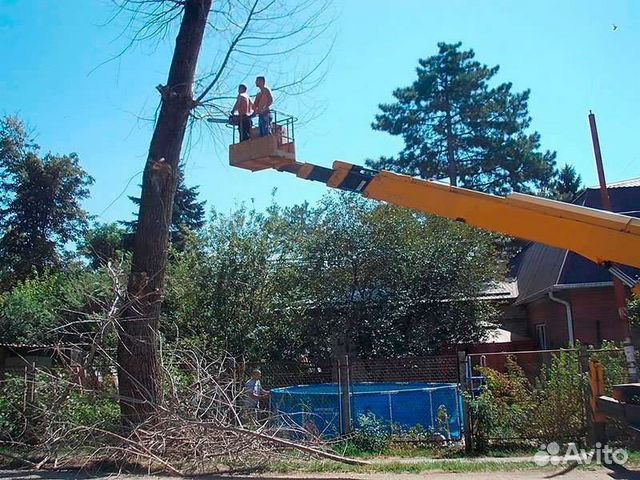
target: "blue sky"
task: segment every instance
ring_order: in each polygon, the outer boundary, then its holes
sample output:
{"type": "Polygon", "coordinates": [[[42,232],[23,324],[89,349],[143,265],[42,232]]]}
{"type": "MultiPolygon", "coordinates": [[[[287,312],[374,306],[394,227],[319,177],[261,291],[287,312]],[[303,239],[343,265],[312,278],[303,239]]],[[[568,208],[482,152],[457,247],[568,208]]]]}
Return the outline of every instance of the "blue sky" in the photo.
{"type": "MultiPolygon", "coordinates": [[[[527,1],[335,0],[336,19],[331,32],[335,37],[323,83],[303,98],[280,99],[291,113],[309,119],[296,130],[298,156],[300,160],[329,165],[335,158],[361,164],[365,158],[396,153],[402,144],[397,139],[369,128],[379,103],[390,101],[393,88],[413,82],[417,60],[436,53],[438,41],[460,42],[474,49],[479,62],[502,66],[496,80],[513,82],[515,90],[531,89],[530,111],[534,128],[541,133],[544,148],[558,151],[558,163],[573,163],[588,185],[596,182],[587,118],[590,108],[597,116],[608,180],[615,181],[640,176],[640,150],[638,143],[640,92],[640,1],[527,1]]],[[[18,114],[32,126],[43,149],[59,153],[78,152],[83,165],[96,181],[85,207],[103,222],[129,217],[132,207],[125,195],[137,193],[152,126],[138,117],[152,117],[159,98],[154,87],[165,82],[174,38],[155,45],[140,45],[113,61],[96,68],[122,49],[121,22],[105,23],[114,10],[109,0],[0,0],[0,114],[18,114]]],[[[200,185],[201,197],[221,211],[228,210],[236,203],[253,199],[259,208],[267,204],[275,187],[278,201],[286,204],[317,200],[326,189],[277,172],[250,173],[227,166],[226,137],[210,137],[204,133],[196,135],[186,162],[187,183],[200,185]]],[[[331,39],[323,37],[315,48],[322,52],[331,39]]],[[[212,63],[205,50],[200,64],[203,68],[212,63]]],[[[232,82],[251,81],[246,78],[233,78],[232,82]]]]}

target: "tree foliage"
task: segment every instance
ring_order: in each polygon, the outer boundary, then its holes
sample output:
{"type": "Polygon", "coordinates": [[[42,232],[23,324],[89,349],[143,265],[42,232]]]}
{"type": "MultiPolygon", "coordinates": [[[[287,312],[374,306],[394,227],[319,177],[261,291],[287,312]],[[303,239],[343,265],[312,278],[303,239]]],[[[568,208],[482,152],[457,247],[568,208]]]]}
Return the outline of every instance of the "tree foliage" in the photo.
{"type": "Polygon", "coordinates": [[[628,302],[628,311],[629,321],[633,327],[640,327],[640,296],[634,295],[628,302]]]}
{"type": "MultiPolygon", "coordinates": [[[[312,214],[312,229],[302,238],[301,253],[302,260],[300,282],[313,308],[309,315],[309,332],[303,337],[343,340],[347,351],[362,356],[422,355],[434,353],[447,344],[478,341],[486,334],[496,313],[492,305],[479,299],[486,286],[501,275],[501,268],[496,256],[491,235],[442,219],[417,215],[408,210],[382,204],[374,204],[357,196],[344,195],[337,197],[328,197],[312,214]]],[[[329,345],[314,342],[306,347],[316,355],[327,354],[329,345]]]]}
{"type": "Polygon", "coordinates": [[[294,358],[300,351],[300,329],[296,327],[296,311],[290,309],[291,303],[299,300],[293,274],[285,260],[288,247],[286,242],[287,232],[282,209],[274,205],[265,214],[243,206],[227,215],[214,212],[209,226],[198,238],[192,237],[183,252],[174,252],[168,278],[168,295],[163,326],[169,340],[185,340],[202,344],[209,350],[229,352],[235,356],[257,359],[266,358],[294,358]]]}
{"type": "Polygon", "coordinates": [[[396,89],[393,93],[395,103],[381,104],[372,128],[403,137],[405,148],[395,157],[384,157],[367,163],[375,168],[383,168],[426,178],[449,177],[452,184],[492,193],[503,194],[510,191],[529,192],[538,190],[546,186],[554,176],[555,152],[540,151],[540,134],[528,131],[531,121],[528,111],[529,90],[513,93],[511,83],[502,83],[496,86],[489,85],[500,67],[489,67],[476,61],[474,50],[461,50],[461,44],[438,43],[439,53],[418,62],[417,79],[411,86],[396,89]]]}
{"type": "MultiPolygon", "coordinates": [[[[328,195],[316,206],[304,204],[286,208],[273,203],[264,213],[243,205],[225,215],[216,211],[200,234],[187,236],[183,250],[173,249],[170,256],[167,293],[162,331],[166,341],[177,346],[196,345],[212,353],[224,351],[251,360],[308,359],[323,360],[335,355],[338,347],[363,357],[433,354],[449,344],[480,340],[491,328],[496,312],[492,304],[481,300],[484,288],[503,273],[492,236],[456,223],[365,200],[355,195],[328,195]]],[[[118,251],[122,231],[115,223],[95,226],[88,234],[84,250],[92,262],[90,270],[77,269],[43,274],[20,283],[0,297],[0,341],[47,343],[60,338],[62,324],[91,329],[90,316],[108,303],[110,284],[102,266],[106,260],[120,259],[118,251]]],[[[66,336],[74,330],[66,327],[66,336]]]]}
{"type": "Polygon", "coordinates": [[[558,200],[566,202],[572,202],[584,189],[581,177],[577,172],[574,166],[566,164],[558,171],[556,178],[551,182],[550,186],[549,197],[558,200]]]}
{"type": "MultiPolygon", "coordinates": [[[[77,270],[69,270],[54,273],[46,272],[20,282],[12,289],[0,294],[0,342],[36,344],[46,344],[53,343],[67,336],[90,330],[92,323],[87,321],[89,315],[101,311],[111,297],[109,278],[100,271],[92,272],[77,270]]],[[[73,343],[77,338],[66,338],[73,343]]]]}
{"type": "Polygon", "coordinates": [[[2,233],[0,244],[1,282],[6,287],[31,276],[33,272],[43,272],[47,269],[59,269],[66,245],[81,238],[87,225],[87,215],[80,202],[89,196],[88,188],[94,180],[83,170],[75,153],[60,156],[51,154],[40,155],[39,147],[33,142],[21,121],[14,117],[5,117],[0,122],[0,226],[2,233]]]}
{"type": "Polygon", "coordinates": [[[119,258],[124,249],[124,242],[126,231],[116,222],[111,223],[95,224],[86,233],[83,242],[80,247],[81,252],[89,261],[91,268],[97,269],[108,262],[119,258]]]}
{"type": "Polygon", "coordinates": [[[390,206],[371,203],[350,195],[326,196],[320,206],[301,205],[285,209],[274,204],[265,214],[243,207],[227,215],[216,214],[209,228],[188,248],[175,254],[170,273],[165,333],[168,337],[204,343],[210,350],[226,350],[237,356],[258,359],[272,359],[310,357],[318,359],[331,357],[337,344],[344,344],[350,353],[362,356],[408,355],[435,353],[447,344],[480,340],[487,332],[496,313],[492,305],[480,299],[483,289],[502,274],[490,235],[444,220],[421,216],[390,206]]]}
{"type": "MultiPolygon", "coordinates": [[[[199,193],[199,186],[193,186],[189,187],[185,184],[184,177],[184,169],[182,164],[179,169],[179,177],[174,199],[172,217],[172,221],[170,231],[171,239],[175,247],[182,249],[189,233],[198,232],[205,224],[205,207],[206,201],[199,201],[198,197],[199,193]]],[[[138,224],[137,220],[121,222],[130,232],[135,232],[138,224]]],[[[130,199],[138,208],[140,204],[140,197],[129,196],[130,199]]]]}

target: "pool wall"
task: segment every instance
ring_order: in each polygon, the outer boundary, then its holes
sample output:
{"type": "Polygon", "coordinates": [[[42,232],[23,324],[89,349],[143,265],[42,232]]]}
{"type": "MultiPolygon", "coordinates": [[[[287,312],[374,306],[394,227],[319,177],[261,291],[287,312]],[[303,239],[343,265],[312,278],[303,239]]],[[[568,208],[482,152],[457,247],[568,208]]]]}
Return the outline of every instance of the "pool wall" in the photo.
{"type": "MultiPolygon", "coordinates": [[[[395,425],[407,430],[420,426],[454,440],[460,439],[462,432],[462,396],[458,385],[449,383],[358,383],[352,384],[350,393],[352,424],[357,427],[358,419],[363,415],[372,415],[390,425],[395,425]],[[448,424],[438,420],[438,413],[442,406],[446,411],[448,424]]],[[[318,385],[302,385],[272,389],[271,394],[271,405],[273,410],[289,420],[312,432],[326,436],[335,436],[340,434],[341,415],[340,392],[338,384],[322,384],[318,385]]]]}

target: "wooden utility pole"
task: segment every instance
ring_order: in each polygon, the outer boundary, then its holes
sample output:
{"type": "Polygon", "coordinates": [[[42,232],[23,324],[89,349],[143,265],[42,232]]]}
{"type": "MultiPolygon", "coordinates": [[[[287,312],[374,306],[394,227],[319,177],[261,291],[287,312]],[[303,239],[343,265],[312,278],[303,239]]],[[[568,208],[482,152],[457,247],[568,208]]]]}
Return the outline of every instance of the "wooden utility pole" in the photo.
{"type": "MultiPolygon", "coordinates": [[[[468,401],[461,398],[459,401],[462,402],[461,408],[459,414],[463,419],[463,431],[465,446],[465,452],[469,454],[474,452],[471,411],[468,401]]],[[[471,373],[467,369],[469,359],[465,351],[458,351],[458,387],[461,392],[472,395],[472,385],[469,376],[471,373]]],[[[458,391],[456,391],[456,395],[458,395],[458,391]]]]}
{"type": "Polygon", "coordinates": [[[139,424],[149,419],[162,399],[158,330],[163,293],[169,235],[174,197],[179,175],[178,167],[184,138],[190,112],[194,108],[193,89],[197,63],[211,6],[213,0],[184,0],[183,13],[166,85],[157,87],[161,95],[161,105],[151,142],[143,176],[141,200],[133,250],[132,266],[128,284],[128,302],[119,323],[118,366],[118,376],[123,424],[127,427],[139,424]]]}
{"type": "MultiPolygon", "coordinates": [[[[635,348],[631,340],[631,333],[627,307],[627,295],[622,281],[618,277],[612,276],[617,311],[624,333],[624,350],[627,361],[630,380],[632,382],[638,382],[637,368],[635,358],[635,348]]],[[[589,114],[589,121],[600,189],[602,208],[605,210],[612,211],[612,206],[607,187],[604,170],[595,116],[591,111],[589,114]]]]}
{"type": "Polygon", "coordinates": [[[345,354],[338,358],[338,367],[339,379],[341,415],[340,418],[340,431],[341,435],[346,435],[350,434],[352,429],[351,416],[351,386],[350,369],[349,356],[345,354]]]}

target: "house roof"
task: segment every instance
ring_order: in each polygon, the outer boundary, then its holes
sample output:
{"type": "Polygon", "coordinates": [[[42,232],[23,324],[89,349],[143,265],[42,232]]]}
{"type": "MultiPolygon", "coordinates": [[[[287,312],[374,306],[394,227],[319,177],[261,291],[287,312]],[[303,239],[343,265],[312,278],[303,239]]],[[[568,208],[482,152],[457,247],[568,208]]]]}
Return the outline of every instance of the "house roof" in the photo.
{"type": "Polygon", "coordinates": [[[482,343],[507,343],[521,341],[526,341],[531,339],[517,333],[506,330],[501,328],[498,328],[488,333],[486,337],[482,343]]]}
{"type": "Polygon", "coordinates": [[[493,282],[484,289],[478,296],[478,298],[486,300],[514,299],[518,297],[518,285],[516,279],[508,279],[504,281],[493,282]]]}
{"type": "MultiPolygon", "coordinates": [[[[516,260],[518,295],[517,304],[526,303],[550,291],[574,288],[586,288],[606,286],[612,285],[611,274],[604,268],[577,254],[567,250],[547,246],[535,243],[531,243],[519,256],[516,260]]],[[[612,184],[608,187],[613,211],[633,216],[640,217],[640,178],[612,184]]],[[[574,200],[574,204],[595,208],[602,209],[599,188],[595,187],[587,189],[574,200]]],[[[620,268],[630,277],[640,279],[640,270],[623,266],[620,268]]]]}
{"type": "MultiPolygon", "coordinates": [[[[618,182],[610,183],[607,185],[608,189],[615,188],[639,187],[640,187],[640,177],[635,178],[618,182]]],[[[599,190],[599,186],[593,186],[588,189],[595,189],[599,190]]]]}
{"type": "MultiPolygon", "coordinates": [[[[612,212],[621,213],[637,217],[640,217],[640,178],[618,182],[608,185],[608,191],[612,206],[612,212]]],[[[583,206],[599,209],[603,209],[599,187],[591,187],[584,190],[572,203],[583,206]]]]}

